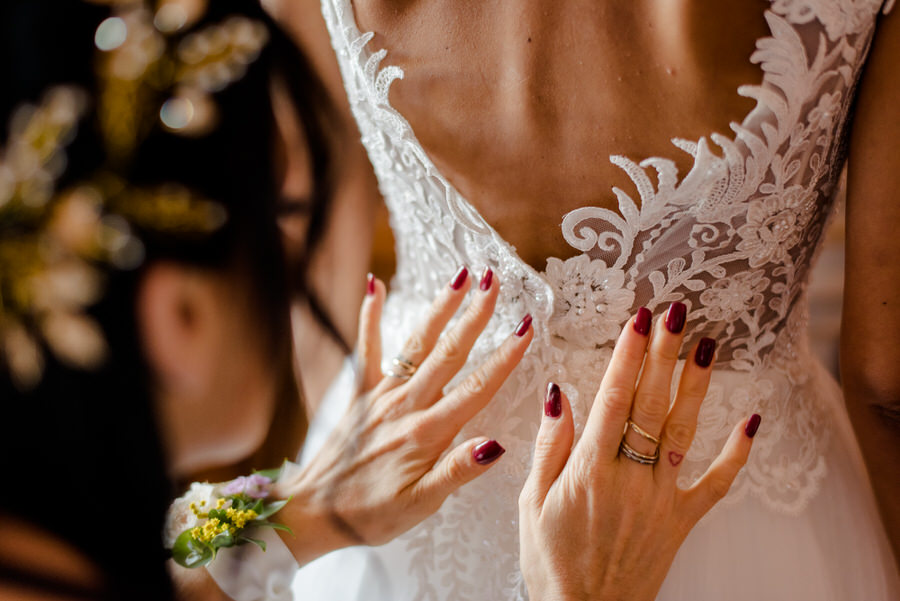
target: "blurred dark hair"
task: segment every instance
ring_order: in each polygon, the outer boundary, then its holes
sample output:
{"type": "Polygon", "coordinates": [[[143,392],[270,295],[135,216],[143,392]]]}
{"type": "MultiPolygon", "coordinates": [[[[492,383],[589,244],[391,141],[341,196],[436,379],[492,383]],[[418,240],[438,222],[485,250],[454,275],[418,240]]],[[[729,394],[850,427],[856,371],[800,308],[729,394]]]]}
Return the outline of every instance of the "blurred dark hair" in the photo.
{"type": "MultiPolygon", "coordinates": [[[[0,514],[26,521],[73,544],[101,569],[106,580],[93,597],[132,600],[173,598],[161,542],[164,513],[175,490],[166,475],[165,461],[156,424],[148,369],[140,349],[134,306],[142,268],[131,271],[108,271],[105,296],[91,312],[104,331],[111,353],[100,371],[84,372],[58,363],[49,352],[44,377],[35,389],[26,393],[16,390],[5,371],[0,370],[0,407],[4,412],[0,449],[0,471],[8,484],[0,495],[0,514]]],[[[270,83],[276,78],[285,83],[310,146],[314,179],[313,223],[324,224],[331,187],[328,96],[300,51],[254,0],[214,0],[195,29],[238,13],[265,23],[271,40],[243,78],[214,96],[219,113],[218,128],[204,137],[186,138],[155,130],[140,146],[128,178],[135,184],[178,182],[224,206],[229,218],[213,235],[173,237],[138,231],[146,247],[146,265],[163,259],[232,274],[242,282],[234,292],[246,295],[268,340],[273,363],[279,366],[283,391],[269,437],[299,445],[297,424],[304,424],[293,376],[288,306],[290,289],[275,216],[279,185],[274,172],[274,118],[270,83]]],[[[71,0],[3,0],[0,9],[0,139],[5,139],[10,110],[24,101],[35,102],[51,85],[71,83],[95,91],[93,33],[109,9],[71,0]]],[[[95,114],[88,114],[68,151],[69,163],[61,185],[79,179],[104,162],[95,114]]],[[[53,590],[55,582],[0,565],[0,577],[53,590]]],[[[271,446],[255,460],[262,462],[283,458],[289,449],[271,446]]],[[[316,240],[312,236],[306,247],[310,254],[316,240]]]]}

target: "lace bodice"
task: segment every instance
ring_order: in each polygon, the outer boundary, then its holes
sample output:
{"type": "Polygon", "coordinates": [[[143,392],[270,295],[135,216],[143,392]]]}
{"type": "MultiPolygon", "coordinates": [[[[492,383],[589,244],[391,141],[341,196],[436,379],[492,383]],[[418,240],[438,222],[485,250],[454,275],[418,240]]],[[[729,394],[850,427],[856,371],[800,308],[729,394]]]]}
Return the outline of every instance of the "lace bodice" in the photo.
{"type": "MultiPolygon", "coordinates": [[[[497,314],[473,352],[473,363],[502,340],[526,311],[535,315],[536,338],[525,359],[494,403],[472,427],[502,424],[500,434],[530,446],[538,422],[528,420],[547,379],[559,381],[573,402],[577,420],[583,419],[622,325],[640,305],[659,313],[675,299],[689,305],[687,349],[696,338],[709,335],[719,341],[718,361],[695,441],[682,472],[685,485],[700,474],[719,450],[732,425],[753,411],[765,414],[767,426],[755,445],[754,456],[729,494],[734,499],[752,493],[777,512],[801,512],[828,471],[822,457],[828,438],[831,407],[820,401],[822,383],[815,379],[805,334],[807,277],[833,205],[844,164],[849,111],[883,0],[773,0],[765,15],[771,35],[758,40],[751,60],[762,70],[762,84],[741,86],[736,93],[755,100],[755,106],[741,123],[731,123],[731,134],[713,133],[696,141],[673,139],[673,151],[691,154],[694,167],[680,175],[671,159],[609,157],[635,184],[640,202],[617,188],[618,211],[585,206],[563,216],[564,239],[581,254],[568,259],[549,258],[543,273],[527,265],[432,163],[406,120],[388,103],[389,86],[404,74],[397,66],[380,67],[388,51],[368,48],[373,34],[358,31],[349,0],[323,0],[322,4],[353,111],[390,212],[397,248],[398,269],[386,315],[397,338],[387,344],[396,351],[418,314],[459,265],[491,266],[503,281],[497,314]]],[[[467,504],[463,498],[411,535],[411,545],[436,532],[467,504]]],[[[504,476],[511,491],[527,472],[527,459],[506,461],[504,476]]]]}
{"type": "Polygon", "coordinates": [[[766,17],[773,36],[760,40],[752,59],[765,73],[762,85],[741,87],[737,92],[756,101],[756,108],[740,123],[732,123],[733,138],[715,132],[697,141],[673,139],[674,147],[693,156],[693,168],[681,179],[671,159],[653,157],[637,163],[621,155],[609,158],[632,178],[640,195],[639,205],[621,189],[615,189],[619,213],[596,207],[583,207],[565,215],[562,226],[566,241],[584,254],[564,261],[551,257],[543,274],[532,270],[435,168],[404,118],[388,104],[390,83],[404,76],[399,67],[378,68],[387,51],[368,52],[366,46],[373,35],[358,33],[349,1],[325,1],[325,14],[339,34],[335,37],[349,93],[390,209],[398,245],[398,288],[428,295],[461,263],[497,266],[506,277],[505,301],[518,301],[557,324],[556,334],[583,345],[604,345],[617,334],[612,324],[624,321],[634,307],[645,305],[652,309],[676,299],[689,304],[693,336],[713,335],[720,339],[719,361],[728,360],[735,369],[749,369],[762,363],[803,291],[812,256],[828,215],[841,167],[848,112],[854,88],[870,39],[880,1],[774,2],[766,17]],[[647,171],[655,170],[659,184],[655,187],[647,171]]]}

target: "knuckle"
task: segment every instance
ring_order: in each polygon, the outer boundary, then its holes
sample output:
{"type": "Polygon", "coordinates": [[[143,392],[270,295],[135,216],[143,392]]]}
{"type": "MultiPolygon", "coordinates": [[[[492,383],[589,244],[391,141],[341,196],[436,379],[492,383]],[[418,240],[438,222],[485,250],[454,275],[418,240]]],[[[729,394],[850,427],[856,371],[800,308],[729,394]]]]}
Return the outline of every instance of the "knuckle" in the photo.
{"type": "Polygon", "coordinates": [[[658,424],[663,421],[668,413],[670,403],[668,395],[660,391],[649,391],[642,393],[636,398],[634,412],[635,415],[658,424]]]}
{"type": "Polygon", "coordinates": [[[608,386],[602,389],[601,396],[601,400],[605,408],[617,415],[627,413],[632,401],[633,393],[630,388],[623,386],[608,386]]]}
{"type": "Polygon", "coordinates": [[[639,366],[644,360],[646,352],[646,349],[637,345],[626,345],[619,351],[622,355],[623,360],[627,363],[633,364],[639,366]]]}
{"type": "Polygon", "coordinates": [[[408,339],[403,348],[403,355],[408,358],[412,359],[421,353],[425,346],[422,332],[414,332],[408,339]]]}
{"type": "Polygon", "coordinates": [[[688,424],[681,422],[674,422],[666,425],[665,437],[674,448],[679,451],[686,451],[690,446],[693,439],[694,429],[688,424]]]}
{"type": "Polygon", "coordinates": [[[464,396],[477,397],[484,395],[488,392],[490,384],[490,379],[484,371],[480,369],[474,372],[465,379],[461,385],[461,391],[464,396]]]}
{"type": "Polygon", "coordinates": [[[439,359],[445,361],[454,363],[465,359],[466,354],[462,346],[459,334],[452,330],[444,333],[438,341],[435,352],[439,359]]]}
{"type": "Polygon", "coordinates": [[[503,345],[490,355],[482,367],[478,371],[482,372],[486,380],[490,380],[499,375],[505,375],[509,373],[517,362],[513,353],[508,345],[503,345]]]}
{"type": "Polygon", "coordinates": [[[677,361],[680,344],[664,344],[652,345],[648,352],[648,363],[651,365],[657,365],[663,367],[673,366],[677,361]]]}
{"type": "Polygon", "coordinates": [[[683,375],[679,386],[684,392],[684,394],[693,398],[702,400],[705,396],[710,383],[710,378],[707,371],[707,374],[688,373],[688,369],[684,371],[687,372],[683,375]]]}
{"type": "Polygon", "coordinates": [[[451,455],[445,466],[444,475],[445,480],[450,483],[461,483],[465,481],[468,473],[468,467],[458,453],[457,454],[451,455]]]}

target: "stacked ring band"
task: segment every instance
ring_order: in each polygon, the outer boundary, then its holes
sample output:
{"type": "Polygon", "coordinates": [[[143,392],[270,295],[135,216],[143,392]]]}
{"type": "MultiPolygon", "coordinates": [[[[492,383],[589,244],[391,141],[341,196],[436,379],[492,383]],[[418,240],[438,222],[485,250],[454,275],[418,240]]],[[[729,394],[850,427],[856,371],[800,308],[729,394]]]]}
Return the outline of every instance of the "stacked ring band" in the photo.
{"type": "Polygon", "coordinates": [[[634,449],[623,439],[620,444],[620,452],[627,458],[644,465],[653,465],[657,463],[660,456],[659,447],[657,447],[652,455],[648,455],[640,453],[634,449]]]}
{"type": "Polygon", "coordinates": [[[391,360],[391,367],[383,372],[385,376],[397,378],[403,380],[407,380],[417,371],[417,366],[401,355],[398,355],[391,360]]]}
{"type": "MultiPolygon", "coordinates": [[[[629,418],[626,423],[625,432],[627,432],[628,428],[631,428],[634,432],[658,446],[661,442],[660,438],[652,435],[638,425],[629,418]]],[[[623,434],[624,437],[624,431],[623,434]]]]}
{"type": "Polygon", "coordinates": [[[651,434],[639,426],[630,419],[627,419],[620,445],[620,452],[627,458],[644,465],[653,465],[658,462],[660,455],[660,449],[661,439],[651,434]],[[653,454],[648,455],[638,452],[626,442],[625,437],[629,428],[642,437],[656,445],[653,454]]]}

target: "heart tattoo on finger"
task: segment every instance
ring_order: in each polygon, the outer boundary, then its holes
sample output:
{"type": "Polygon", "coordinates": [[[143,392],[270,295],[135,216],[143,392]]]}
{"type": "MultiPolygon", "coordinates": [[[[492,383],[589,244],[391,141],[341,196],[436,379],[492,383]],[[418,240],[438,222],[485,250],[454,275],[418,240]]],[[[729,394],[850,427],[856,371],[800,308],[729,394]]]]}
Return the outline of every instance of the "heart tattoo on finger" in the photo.
{"type": "Polygon", "coordinates": [[[682,461],[685,455],[672,451],[671,450],[668,454],[669,461],[672,466],[678,466],[682,461]]]}

